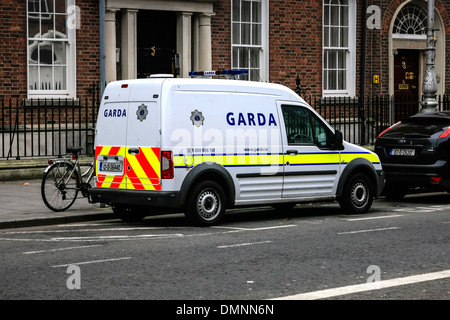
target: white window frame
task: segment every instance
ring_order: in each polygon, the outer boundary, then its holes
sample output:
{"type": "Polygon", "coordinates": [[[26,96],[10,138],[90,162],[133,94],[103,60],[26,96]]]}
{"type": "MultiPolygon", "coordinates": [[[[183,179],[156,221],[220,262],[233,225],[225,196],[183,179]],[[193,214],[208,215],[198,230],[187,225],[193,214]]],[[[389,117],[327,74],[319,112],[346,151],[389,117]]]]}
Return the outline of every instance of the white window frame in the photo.
{"type": "MultiPolygon", "coordinates": [[[[231,65],[232,69],[243,69],[249,71],[249,77],[238,76],[242,80],[248,80],[265,82],[269,82],[269,73],[268,69],[269,59],[269,52],[268,48],[269,38],[268,8],[269,4],[269,0],[231,0],[231,65]],[[258,2],[261,3],[261,13],[260,22],[254,22],[254,20],[251,16],[249,22],[242,21],[242,2],[249,4],[252,9],[252,3],[258,2]],[[253,44],[252,25],[260,25],[261,29],[261,33],[260,44],[253,44]],[[250,43],[242,43],[242,35],[241,28],[245,25],[249,27],[249,34],[247,34],[250,43]],[[251,59],[251,50],[257,50],[259,65],[254,65],[251,59]],[[236,59],[235,50],[239,50],[238,56],[239,55],[243,52],[247,56],[245,64],[240,64],[243,58],[239,56],[236,59]],[[234,12],[234,3],[238,1],[240,5],[239,16],[234,12]],[[233,35],[237,32],[239,40],[235,42],[235,38],[233,35]]],[[[251,14],[254,12],[251,9],[251,14]]]]}
{"type": "MultiPolygon", "coordinates": [[[[41,30],[38,34],[30,35],[29,23],[31,19],[54,19],[55,15],[49,14],[45,15],[48,9],[48,1],[54,2],[56,0],[34,0],[41,6],[45,4],[46,9],[39,14],[33,12],[29,12],[28,1],[27,2],[27,91],[29,99],[36,98],[76,98],[76,27],[69,27],[69,19],[73,20],[73,17],[68,16],[74,12],[69,12],[69,8],[75,8],[75,0],[66,0],[66,38],[60,38],[53,32],[47,32],[47,37],[41,35],[41,30]],[[33,88],[33,84],[30,83],[32,77],[30,68],[37,67],[39,69],[42,64],[39,60],[32,60],[32,53],[39,44],[52,47],[52,59],[55,54],[54,49],[54,44],[65,43],[65,63],[58,64],[57,67],[66,67],[65,76],[66,87],[63,89],[52,88],[52,89],[33,88]]],[[[55,68],[52,68],[52,78],[55,79],[55,68]]],[[[42,85],[39,79],[40,75],[40,71],[38,71],[38,86],[42,85]]],[[[55,28],[55,21],[52,26],[55,28]]],[[[52,61],[52,66],[54,66],[52,61]]]]}
{"type": "Polygon", "coordinates": [[[323,29],[322,34],[323,38],[322,45],[322,76],[323,96],[326,97],[336,96],[347,97],[354,97],[356,93],[356,19],[356,0],[348,0],[348,47],[333,47],[324,45],[326,28],[329,24],[329,22],[325,20],[325,6],[332,1],[330,0],[323,0],[323,29]],[[325,57],[328,51],[329,50],[345,50],[345,69],[346,71],[345,88],[341,90],[335,89],[328,89],[325,82],[329,80],[325,76],[325,72],[327,69],[325,63],[325,57]]]}
{"type": "Polygon", "coordinates": [[[395,39],[425,40],[426,40],[427,36],[427,10],[418,4],[413,2],[404,6],[397,15],[396,19],[394,21],[392,36],[395,39]],[[402,25],[401,20],[406,19],[411,21],[411,26],[417,30],[421,25],[423,32],[419,33],[410,34],[403,32],[395,33],[398,24],[402,25]],[[419,19],[420,13],[422,20],[419,19]]]}

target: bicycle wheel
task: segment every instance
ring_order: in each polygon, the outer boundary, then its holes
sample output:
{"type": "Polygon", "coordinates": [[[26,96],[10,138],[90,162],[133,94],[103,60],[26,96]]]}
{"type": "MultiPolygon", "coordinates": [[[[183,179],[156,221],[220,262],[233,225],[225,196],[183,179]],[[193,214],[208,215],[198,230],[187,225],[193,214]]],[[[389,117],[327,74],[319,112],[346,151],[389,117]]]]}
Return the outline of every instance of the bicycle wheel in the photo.
{"type": "Polygon", "coordinates": [[[50,167],[48,171],[44,174],[41,186],[41,195],[46,206],[50,209],[56,212],[67,210],[75,202],[79,188],[79,177],[77,171],[73,171],[73,165],[68,162],[57,162],[50,167]]]}

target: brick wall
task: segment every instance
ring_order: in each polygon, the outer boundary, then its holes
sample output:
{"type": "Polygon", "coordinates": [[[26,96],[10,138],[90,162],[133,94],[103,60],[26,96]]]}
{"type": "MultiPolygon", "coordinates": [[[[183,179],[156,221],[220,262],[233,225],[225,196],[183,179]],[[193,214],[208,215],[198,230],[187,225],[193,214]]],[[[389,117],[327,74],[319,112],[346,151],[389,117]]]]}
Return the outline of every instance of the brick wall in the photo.
{"type": "Polygon", "coordinates": [[[231,69],[231,0],[224,0],[214,3],[213,7],[215,14],[212,18],[211,22],[212,44],[212,70],[225,69],[231,69]]]}
{"type": "Polygon", "coordinates": [[[100,82],[100,52],[99,19],[99,0],[84,0],[82,1],[76,1],[76,3],[80,8],[81,15],[80,28],[77,32],[76,46],[77,48],[77,95],[81,98],[90,97],[91,95],[90,89],[94,83],[97,84],[100,82]]]}
{"type": "MultiPolygon", "coordinates": [[[[314,95],[322,95],[322,0],[303,1],[289,0],[269,0],[269,66],[270,82],[280,83],[295,89],[295,79],[299,74],[301,81],[301,86],[314,95]]],[[[366,63],[365,94],[387,94],[389,90],[389,28],[395,12],[406,0],[368,0],[368,5],[374,4],[380,7],[382,19],[381,30],[367,30],[366,37],[366,63]],[[380,74],[380,84],[372,84],[373,74],[380,74]]],[[[214,3],[215,15],[212,20],[213,50],[213,68],[230,68],[231,60],[231,16],[231,0],[224,0],[214,3]]],[[[435,0],[435,5],[445,25],[446,43],[446,91],[450,92],[450,1],[444,0],[435,0]]],[[[360,93],[361,52],[363,4],[363,0],[357,0],[356,59],[356,96],[360,93]]]]}
{"type": "Polygon", "coordinates": [[[306,89],[314,95],[321,94],[322,86],[322,1],[312,1],[278,0],[280,1],[269,1],[269,52],[270,54],[269,59],[270,81],[285,85],[291,88],[295,88],[295,79],[299,74],[302,88],[306,89]]]}
{"type": "MultiPolygon", "coordinates": [[[[321,1],[271,0],[269,4],[269,81],[283,84],[291,88],[295,88],[295,78],[299,75],[301,79],[301,83],[307,87],[309,91],[315,94],[321,94],[321,70],[322,64],[321,60],[322,52],[321,46],[322,40],[322,6],[321,1]]],[[[214,3],[214,9],[215,15],[212,19],[212,53],[213,69],[227,69],[231,67],[231,0],[224,0],[214,3]]]]}
{"type": "MultiPolygon", "coordinates": [[[[1,0],[0,6],[0,96],[15,96],[26,97],[27,93],[27,34],[26,1],[1,0]]],[[[79,0],[75,3],[80,7],[81,13],[81,29],[77,30],[76,48],[77,46],[77,96],[83,99],[90,96],[90,86],[95,82],[99,83],[99,27],[98,0],[79,0]]]]}
{"type": "Polygon", "coordinates": [[[0,96],[21,96],[26,94],[27,73],[26,69],[27,65],[26,40],[26,1],[1,0],[0,5],[0,92],[0,96]]]}
{"type": "MultiPolygon", "coordinates": [[[[322,0],[301,1],[295,0],[269,0],[269,66],[270,82],[280,83],[295,89],[295,79],[299,74],[302,86],[314,95],[322,95],[322,0]]],[[[0,84],[0,96],[25,96],[27,83],[26,24],[26,1],[1,0],[0,5],[0,84]]],[[[99,82],[99,20],[97,0],[77,0],[76,4],[81,8],[81,29],[77,30],[77,96],[83,99],[90,96],[90,85],[99,82]]],[[[382,30],[367,30],[366,83],[365,94],[389,93],[389,27],[396,9],[407,0],[368,0],[368,5],[375,4],[381,7],[382,21],[382,30]],[[381,83],[377,85],[372,83],[372,74],[379,74],[381,83]]],[[[212,53],[213,69],[227,69],[231,67],[231,0],[214,1],[214,15],[212,19],[212,53]]],[[[437,9],[444,23],[446,39],[446,91],[450,91],[450,1],[442,0],[435,0],[437,9]]],[[[356,94],[359,94],[361,50],[362,0],[357,0],[357,19],[356,94]]]]}

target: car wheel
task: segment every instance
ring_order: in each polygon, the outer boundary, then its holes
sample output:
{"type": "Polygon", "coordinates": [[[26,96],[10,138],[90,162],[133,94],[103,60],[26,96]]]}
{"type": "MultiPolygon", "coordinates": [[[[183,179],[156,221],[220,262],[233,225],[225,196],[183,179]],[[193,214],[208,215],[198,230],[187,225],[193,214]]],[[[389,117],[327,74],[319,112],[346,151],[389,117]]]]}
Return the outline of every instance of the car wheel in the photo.
{"type": "Polygon", "coordinates": [[[193,188],[186,203],[185,215],[188,220],[195,225],[200,226],[210,226],[218,223],[223,217],[226,207],[226,199],[225,194],[221,186],[215,182],[211,181],[203,181],[193,188]]]}
{"type": "Polygon", "coordinates": [[[369,179],[365,174],[359,173],[350,177],[350,178],[345,185],[344,190],[341,197],[339,201],[341,208],[348,213],[353,214],[365,213],[369,210],[371,206],[373,201],[373,197],[374,193],[372,184],[369,179]]]}

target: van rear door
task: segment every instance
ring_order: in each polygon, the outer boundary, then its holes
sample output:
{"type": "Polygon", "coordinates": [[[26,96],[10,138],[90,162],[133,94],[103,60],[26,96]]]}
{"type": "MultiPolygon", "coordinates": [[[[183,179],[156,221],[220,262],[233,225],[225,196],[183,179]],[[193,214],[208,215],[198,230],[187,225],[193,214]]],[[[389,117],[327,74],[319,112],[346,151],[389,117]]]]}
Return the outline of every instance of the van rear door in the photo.
{"type": "Polygon", "coordinates": [[[130,91],[130,99],[128,107],[126,147],[126,154],[125,171],[127,179],[126,182],[127,189],[150,190],[161,190],[161,185],[160,181],[161,177],[161,112],[160,108],[161,80],[156,80],[139,81],[132,83],[130,91]]]}
{"type": "Polygon", "coordinates": [[[95,144],[96,155],[95,156],[97,176],[97,187],[105,188],[126,189],[125,166],[124,166],[126,155],[126,135],[128,110],[129,88],[124,86],[119,82],[109,83],[105,90],[99,112],[96,129],[95,144]]]}

